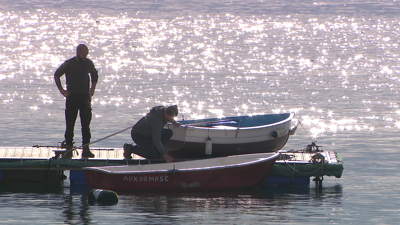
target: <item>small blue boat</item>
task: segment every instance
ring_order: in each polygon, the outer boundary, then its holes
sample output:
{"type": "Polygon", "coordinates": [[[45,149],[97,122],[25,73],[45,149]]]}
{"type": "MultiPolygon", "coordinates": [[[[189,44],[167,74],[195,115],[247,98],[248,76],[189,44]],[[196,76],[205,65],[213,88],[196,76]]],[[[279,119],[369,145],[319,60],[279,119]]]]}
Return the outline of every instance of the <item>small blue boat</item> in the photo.
{"type": "Polygon", "coordinates": [[[188,120],[178,121],[183,125],[176,127],[171,124],[165,126],[172,129],[174,133],[171,139],[165,145],[168,150],[170,155],[174,157],[191,157],[195,158],[208,156],[213,157],[217,157],[234,155],[273,152],[281,149],[286,143],[290,134],[294,133],[295,128],[291,129],[291,122],[295,113],[283,113],[279,114],[266,114],[262,115],[216,118],[193,120],[188,120]]]}

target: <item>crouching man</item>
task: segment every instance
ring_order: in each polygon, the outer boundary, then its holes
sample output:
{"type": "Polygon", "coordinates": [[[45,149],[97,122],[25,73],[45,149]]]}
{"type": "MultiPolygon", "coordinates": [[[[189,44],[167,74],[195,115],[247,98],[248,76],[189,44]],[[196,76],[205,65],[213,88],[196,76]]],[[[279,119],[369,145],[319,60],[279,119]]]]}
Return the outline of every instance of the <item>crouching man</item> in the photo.
{"type": "Polygon", "coordinates": [[[173,119],[178,115],[178,107],[175,105],[172,106],[158,106],[154,107],[134,125],[131,131],[131,135],[132,139],[136,144],[135,146],[128,144],[124,144],[124,157],[127,159],[132,159],[131,153],[133,153],[148,159],[156,159],[162,157],[169,163],[173,161],[172,157],[168,155],[164,145],[172,136],[174,132],[170,129],[164,128],[165,124],[169,122],[172,122],[174,126],[180,126],[180,124],[173,119]]]}

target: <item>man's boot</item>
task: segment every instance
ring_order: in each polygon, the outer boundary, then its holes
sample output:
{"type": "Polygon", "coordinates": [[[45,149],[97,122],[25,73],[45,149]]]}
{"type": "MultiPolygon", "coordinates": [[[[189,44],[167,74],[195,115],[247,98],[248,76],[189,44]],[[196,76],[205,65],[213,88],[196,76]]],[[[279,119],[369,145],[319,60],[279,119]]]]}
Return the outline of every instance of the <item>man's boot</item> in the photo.
{"type": "Polygon", "coordinates": [[[132,159],[132,158],[130,149],[131,145],[126,143],[123,145],[124,153],[125,154],[123,154],[126,159],[132,159]]]}
{"type": "Polygon", "coordinates": [[[83,158],[93,158],[96,156],[90,151],[89,146],[85,146],[84,148],[83,146],[82,157],[83,158]]]}
{"type": "Polygon", "coordinates": [[[73,145],[66,144],[66,151],[63,155],[62,158],[69,159],[71,159],[73,156],[73,145]]]}

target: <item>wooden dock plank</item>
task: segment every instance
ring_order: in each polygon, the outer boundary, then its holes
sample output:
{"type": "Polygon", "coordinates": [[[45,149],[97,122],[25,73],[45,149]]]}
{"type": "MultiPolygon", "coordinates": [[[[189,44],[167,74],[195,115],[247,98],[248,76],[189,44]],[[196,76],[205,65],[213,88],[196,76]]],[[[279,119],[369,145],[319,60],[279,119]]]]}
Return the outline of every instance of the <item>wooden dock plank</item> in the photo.
{"type": "MultiPolygon", "coordinates": [[[[30,158],[35,159],[46,159],[51,158],[55,156],[55,151],[62,151],[66,149],[55,147],[0,147],[0,158],[16,158],[21,159],[19,158],[28,159],[30,158]]],[[[124,159],[123,152],[124,154],[123,148],[108,148],[110,149],[102,148],[92,148],[91,151],[95,156],[96,159],[124,159]]],[[[82,149],[77,149],[78,155],[74,152],[73,159],[80,159],[82,155],[82,149]]],[[[136,155],[132,155],[134,159],[142,159],[142,157],[136,155]]]]}

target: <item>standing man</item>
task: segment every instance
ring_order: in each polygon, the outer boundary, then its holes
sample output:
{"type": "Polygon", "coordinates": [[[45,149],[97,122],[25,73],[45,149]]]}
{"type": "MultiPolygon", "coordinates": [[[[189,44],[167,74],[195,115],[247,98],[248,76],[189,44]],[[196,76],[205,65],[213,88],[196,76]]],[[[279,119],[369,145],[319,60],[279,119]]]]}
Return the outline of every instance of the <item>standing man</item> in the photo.
{"type": "Polygon", "coordinates": [[[95,67],[93,62],[87,58],[89,51],[87,46],[83,44],[77,45],[76,56],[64,62],[56,71],[54,75],[55,82],[60,92],[66,99],[66,107],[65,111],[66,129],[65,133],[66,151],[62,158],[72,158],[74,128],[78,112],[79,112],[81,123],[83,152],[82,153],[82,157],[90,158],[94,158],[94,154],[90,150],[88,145],[91,139],[90,124],[92,117],[91,99],[95,92],[96,85],[98,81],[98,72],[95,67]],[[66,83],[67,89],[65,90],[61,84],[60,77],[65,74],[66,78],[66,83]]]}
{"type": "Polygon", "coordinates": [[[164,128],[165,124],[169,122],[172,122],[174,126],[178,126],[181,124],[172,119],[178,115],[178,107],[175,105],[167,107],[163,106],[158,106],[154,107],[143,117],[134,125],[131,131],[131,135],[132,139],[137,145],[133,146],[129,144],[124,144],[124,157],[127,159],[131,159],[131,153],[134,153],[148,159],[155,159],[161,156],[169,163],[173,161],[172,157],[168,155],[164,145],[173,135],[173,131],[170,129],[164,128]]]}

